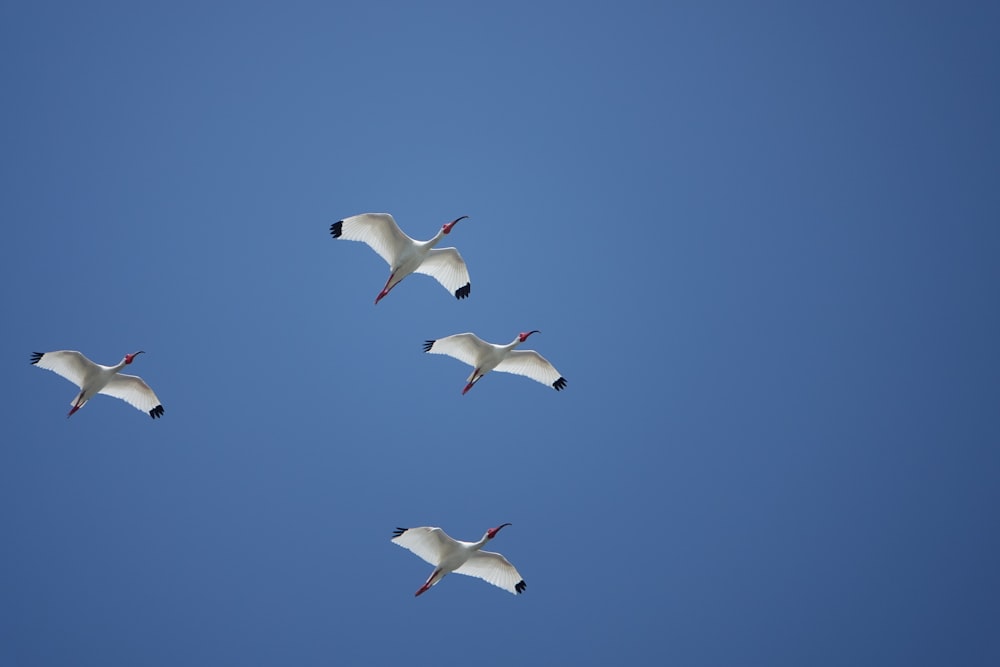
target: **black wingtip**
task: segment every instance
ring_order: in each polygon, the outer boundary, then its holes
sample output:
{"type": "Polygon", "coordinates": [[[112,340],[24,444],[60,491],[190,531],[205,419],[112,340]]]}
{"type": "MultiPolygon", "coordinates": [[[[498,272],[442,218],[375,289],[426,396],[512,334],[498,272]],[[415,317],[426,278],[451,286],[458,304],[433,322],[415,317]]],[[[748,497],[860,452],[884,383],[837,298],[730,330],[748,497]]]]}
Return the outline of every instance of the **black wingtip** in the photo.
{"type": "Polygon", "coordinates": [[[429,352],[433,346],[436,341],[437,340],[426,340],[423,345],[423,348],[424,352],[429,352]]]}
{"type": "Polygon", "coordinates": [[[471,282],[456,290],[455,295],[458,300],[463,299],[468,297],[471,291],[471,282]]]}
{"type": "Polygon", "coordinates": [[[343,220],[341,220],[332,224],[330,228],[330,232],[333,238],[339,238],[342,234],[342,230],[343,220]]]}
{"type": "Polygon", "coordinates": [[[43,357],[45,353],[35,352],[33,352],[32,355],[30,364],[37,364],[38,361],[43,357]]]}
{"type": "Polygon", "coordinates": [[[556,381],[552,385],[557,392],[565,388],[567,381],[564,377],[561,377],[556,381]]]}
{"type": "Polygon", "coordinates": [[[393,538],[397,538],[399,537],[409,529],[405,528],[397,527],[393,532],[393,538]]]}
{"type": "Polygon", "coordinates": [[[164,411],[162,404],[157,406],[149,411],[151,418],[155,419],[160,417],[163,415],[164,411]]]}
{"type": "Polygon", "coordinates": [[[515,585],[515,590],[517,594],[519,594],[523,593],[526,588],[526,582],[522,579],[520,582],[515,585]]]}

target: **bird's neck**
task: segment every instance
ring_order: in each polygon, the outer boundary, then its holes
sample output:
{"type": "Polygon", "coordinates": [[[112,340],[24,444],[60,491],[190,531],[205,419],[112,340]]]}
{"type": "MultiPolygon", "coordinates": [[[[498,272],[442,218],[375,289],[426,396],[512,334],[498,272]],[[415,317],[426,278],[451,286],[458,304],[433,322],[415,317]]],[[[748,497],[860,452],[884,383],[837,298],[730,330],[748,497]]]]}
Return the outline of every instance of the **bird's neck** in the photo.
{"type": "Polygon", "coordinates": [[[489,533],[487,532],[479,541],[473,544],[471,550],[476,552],[486,545],[489,540],[489,533]]]}
{"type": "Polygon", "coordinates": [[[426,245],[429,249],[434,247],[444,238],[445,234],[444,227],[442,227],[435,236],[426,243],[426,245]]]}
{"type": "Polygon", "coordinates": [[[120,363],[110,368],[113,373],[117,373],[127,365],[127,361],[124,357],[120,363]]]}

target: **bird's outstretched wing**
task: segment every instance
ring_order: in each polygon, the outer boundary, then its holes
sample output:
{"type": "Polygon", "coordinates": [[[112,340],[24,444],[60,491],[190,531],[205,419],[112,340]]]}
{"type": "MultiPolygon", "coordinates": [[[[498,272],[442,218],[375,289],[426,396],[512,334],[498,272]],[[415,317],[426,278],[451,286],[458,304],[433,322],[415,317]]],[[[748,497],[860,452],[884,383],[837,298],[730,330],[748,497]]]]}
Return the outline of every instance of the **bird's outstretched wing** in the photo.
{"type": "Polygon", "coordinates": [[[508,591],[513,594],[522,593],[526,587],[524,580],[513,565],[501,554],[481,550],[472,553],[468,560],[455,571],[456,573],[479,578],[493,585],[508,591]]]}
{"type": "Polygon", "coordinates": [[[52,371],[81,388],[86,375],[97,368],[96,364],[88,359],[79,351],[64,350],[45,353],[33,352],[31,363],[40,368],[52,371]]]}
{"type": "Polygon", "coordinates": [[[566,381],[551,363],[534,350],[512,350],[507,357],[496,366],[495,370],[527,377],[552,387],[558,391],[566,387],[566,381]]]}
{"type": "Polygon", "coordinates": [[[415,272],[433,277],[459,300],[468,297],[471,291],[471,284],[466,264],[456,248],[451,248],[431,249],[424,260],[415,272]]]}
{"type": "Polygon", "coordinates": [[[112,377],[106,386],[100,390],[100,394],[108,395],[122,400],[140,410],[147,413],[154,419],[161,416],[164,411],[162,404],[149,386],[140,377],[119,373],[112,377]]]}
{"type": "Polygon", "coordinates": [[[392,542],[409,550],[430,564],[438,566],[444,553],[458,544],[450,537],[439,527],[417,527],[415,528],[397,528],[393,534],[392,542]]]}
{"type": "Polygon", "coordinates": [[[368,245],[392,267],[396,260],[404,248],[416,242],[402,231],[389,213],[367,213],[346,218],[331,225],[330,232],[334,238],[362,242],[368,245]]]}
{"type": "Polygon", "coordinates": [[[489,353],[493,346],[482,340],[472,333],[461,333],[434,340],[424,341],[424,351],[433,354],[443,354],[452,357],[472,366],[477,366],[477,360],[489,353]]]}

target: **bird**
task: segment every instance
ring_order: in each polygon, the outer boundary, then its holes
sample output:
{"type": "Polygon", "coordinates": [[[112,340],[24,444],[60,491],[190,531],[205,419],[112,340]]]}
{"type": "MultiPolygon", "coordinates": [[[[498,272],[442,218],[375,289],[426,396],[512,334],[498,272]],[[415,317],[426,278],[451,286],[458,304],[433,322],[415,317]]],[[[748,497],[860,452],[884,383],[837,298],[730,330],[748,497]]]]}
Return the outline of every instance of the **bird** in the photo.
{"type": "Polygon", "coordinates": [[[393,533],[392,542],[409,550],[436,568],[414,596],[419,596],[438,583],[448,574],[453,572],[478,578],[514,594],[523,594],[527,584],[513,565],[501,554],[480,550],[503,528],[513,524],[505,523],[494,528],[490,528],[478,542],[468,542],[455,540],[438,527],[397,528],[393,533]]]}
{"type": "Polygon", "coordinates": [[[485,342],[473,333],[461,333],[438,339],[424,341],[424,352],[435,354],[445,354],[474,367],[461,394],[466,394],[483,376],[492,370],[525,376],[560,391],[566,386],[567,382],[554,366],[537,352],[532,350],[514,350],[517,346],[526,341],[529,336],[540,331],[535,330],[521,333],[509,344],[501,345],[485,342]]]}
{"type": "Polygon", "coordinates": [[[103,394],[118,398],[138,409],[149,414],[153,419],[163,416],[164,408],[151,388],[140,377],[119,373],[123,368],[132,363],[135,357],[145,351],[128,354],[115,366],[106,366],[94,363],[78,351],[62,350],[44,353],[34,351],[30,362],[40,368],[52,371],[78,386],[81,390],[73,400],[67,418],[71,416],[86,404],[94,395],[103,394]]]}
{"type": "Polygon", "coordinates": [[[390,265],[390,275],[384,287],[375,300],[375,305],[407,276],[414,272],[428,275],[434,278],[459,300],[468,297],[471,291],[471,284],[466,264],[455,247],[434,248],[451,231],[455,224],[469,216],[462,216],[444,225],[433,238],[427,241],[416,241],[403,232],[389,213],[366,213],[345,218],[331,225],[330,232],[333,238],[365,242],[390,265]]]}

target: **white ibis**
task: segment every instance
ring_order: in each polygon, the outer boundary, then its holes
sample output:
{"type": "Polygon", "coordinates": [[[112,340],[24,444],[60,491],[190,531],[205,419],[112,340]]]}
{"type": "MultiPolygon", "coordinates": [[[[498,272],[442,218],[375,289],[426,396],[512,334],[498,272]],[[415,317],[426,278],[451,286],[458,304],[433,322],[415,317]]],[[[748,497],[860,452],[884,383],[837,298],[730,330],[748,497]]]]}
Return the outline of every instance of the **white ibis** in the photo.
{"type": "Polygon", "coordinates": [[[477,543],[454,540],[439,527],[398,528],[394,531],[392,542],[409,550],[436,568],[421,588],[415,592],[415,596],[421,595],[451,572],[476,577],[513,594],[520,594],[526,589],[526,583],[511,563],[501,554],[480,550],[504,527],[513,524],[505,523],[497,527],[489,529],[477,543]]]}
{"type": "Polygon", "coordinates": [[[164,409],[154,392],[142,379],[136,376],[118,373],[126,366],[132,363],[135,357],[144,351],[127,354],[116,366],[105,366],[94,363],[77,351],[64,350],[44,353],[34,352],[30,362],[40,368],[53,371],[78,386],[81,390],[71,403],[72,408],[66,417],[71,416],[97,394],[109,395],[120,399],[140,410],[147,413],[154,419],[162,416],[164,409]]]}
{"type": "Polygon", "coordinates": [[[332,224],[330,230],[332,237],[366,243],[390,265],[390,275],[384,287],[375,300],[376,304],[407,276],[414,272],[432,276],[458,299],[469,297],[471,285],[466,265],[457,249],[452,247],[436,249],[436,245],[449,233],[457,222],[469,216],[463,216],[443,225],[436,235],[428,241],[416,241],[401,231],[391,215],[387,213],[368,213],[349,217],[332,224]]]}
{"type": "Polygon", "coordinates": [[[552,386],[557,392],[566,386],[567,382],[549,361],[533,350],[514,350],[531,335],[540,331],[521,332],[510,344],[500,345],[485,342],[472,333],[462,333],[435,340],[426,340],[423,351],[434,354],[445,354],[474,367],[461,394],[468,392],[484,375],[492,370],[525,376],[544,384],[552,386]]]}

